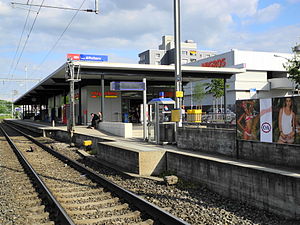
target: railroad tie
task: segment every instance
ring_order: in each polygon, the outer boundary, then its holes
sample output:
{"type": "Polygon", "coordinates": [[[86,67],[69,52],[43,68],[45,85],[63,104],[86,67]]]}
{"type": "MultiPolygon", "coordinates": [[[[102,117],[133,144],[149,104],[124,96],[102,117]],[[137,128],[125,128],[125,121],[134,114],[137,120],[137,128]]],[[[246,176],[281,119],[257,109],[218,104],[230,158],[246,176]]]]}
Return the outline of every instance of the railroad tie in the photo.
{"type": "Polygon", "coordinates": [[[95,223],[100,224],[105,224],[103,223],[115,220],[128,219],[136,218],[140,216],[140,212],[139,211],[135,211],[133,212],[121,215],[105,217],[100,218],[90,219],[74,220],[75,223],[79,225],[82,224],[91,224],[95,223]]]}

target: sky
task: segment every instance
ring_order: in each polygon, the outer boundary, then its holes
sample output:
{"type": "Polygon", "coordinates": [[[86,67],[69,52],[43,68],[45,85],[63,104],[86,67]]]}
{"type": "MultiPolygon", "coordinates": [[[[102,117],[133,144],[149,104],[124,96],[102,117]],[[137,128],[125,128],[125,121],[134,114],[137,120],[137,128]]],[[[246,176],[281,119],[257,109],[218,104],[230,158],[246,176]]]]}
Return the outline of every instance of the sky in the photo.
{"type": "MultiPolygon", "coordinates": [[[[163,35],[174,35],[173,6],[174,0],[99,0],[99,14],[89,12],[48,8],[15,4],[11,5],[11,1],[0,0],[0,99],[15,100],[35,85],[38,81],[22,81],[33,79],[38,80],[46,77],[66,62],[66,55],[70,53],[108,55],[109,62],[128,63],[138,63],[138,54],[148,49],[157,49],[163,35]],[[4,79],[20,79],[18,82],[8,81],[4,79]]],[[[181,40],[194,40],[198,45],[198,50],[213,50],[220,54],[233,49],[290,53],[293,46],[300,43],[300,0],[249,0],[245,1],[237,0],[182,0],[181,5],[181,40]]],[[[33,4],[78,9],[94,9],[95,0],[15,0],[14,3],[33,4]]]]}

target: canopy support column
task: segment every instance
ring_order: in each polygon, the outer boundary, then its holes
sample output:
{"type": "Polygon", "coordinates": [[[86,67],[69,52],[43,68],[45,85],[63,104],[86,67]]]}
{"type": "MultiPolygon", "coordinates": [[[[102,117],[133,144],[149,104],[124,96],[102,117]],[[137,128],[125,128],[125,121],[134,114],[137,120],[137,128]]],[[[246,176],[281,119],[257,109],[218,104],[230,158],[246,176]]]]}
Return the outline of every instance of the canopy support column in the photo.
{"type": "Polygon", "coordinates": [[[105,119],[104,108],[104,102],[105,94],[104,96],[105,91],[104,80],[104,76],[102,73],[101,78],[101,105],[102,121],[106,120],[105,119]]]}
{"type": "Polygon", "coordinates": [[[144,87],[143,94],[143,139],[145,142],[148,138],[147,127],[147,118],[148,120],[146,112],[147,110],[147,98],[146,91],[147,93],[146,82],[146,78],[143,78],[144,87]]]}

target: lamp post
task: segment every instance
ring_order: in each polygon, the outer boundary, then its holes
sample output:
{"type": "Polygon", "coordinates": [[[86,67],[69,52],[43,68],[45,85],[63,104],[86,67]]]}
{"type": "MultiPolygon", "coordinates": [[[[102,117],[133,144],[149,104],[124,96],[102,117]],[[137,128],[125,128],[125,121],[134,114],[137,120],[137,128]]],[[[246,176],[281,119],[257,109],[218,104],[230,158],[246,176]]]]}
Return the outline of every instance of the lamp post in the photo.
{"type": "Polygon", "coordinates": [[[182,126],[182,114],[181,110],[182,102],[182,97],[178,96],[181,95],[182,91],[182,80],[181,61],[181,49],[180,30],[180,0],[174,0],[174,21],[175,51],[175,98],[176,108],[179,109],[180,113],[180,120],[177,125],[180,127],[182,126]]]}

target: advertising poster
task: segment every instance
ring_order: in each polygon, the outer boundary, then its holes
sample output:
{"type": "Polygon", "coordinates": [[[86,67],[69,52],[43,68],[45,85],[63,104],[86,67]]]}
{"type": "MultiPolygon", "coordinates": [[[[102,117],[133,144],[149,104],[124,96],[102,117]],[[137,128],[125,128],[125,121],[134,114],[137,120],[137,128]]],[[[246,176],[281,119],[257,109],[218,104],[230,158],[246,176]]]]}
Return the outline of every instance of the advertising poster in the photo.
{"type": "Polygon", "coordinates": [[[284,97],[280,98],[274,98],[273,101],[273,142],[284,144],[300,144],[300,128],[299,124],[300,120],[300,97],[284,97]]]}
{"type": "Polygon", "coordinates": [[[260,99],[260,141],[263,142],[273,142],[272,122],[272,99],[260,99]]]}
{"type": "Polygon", "coordinates": [[[236,102],[237,120],[237,137],[238,139],[247,140],[260,140],[260,122],[259,124],[260,114],[259,116],[260,109],[259,100],[255,99],[256,100],[240,100],[236,102]]]}

